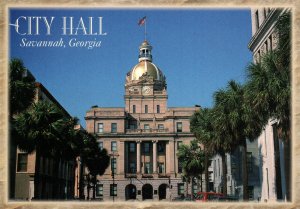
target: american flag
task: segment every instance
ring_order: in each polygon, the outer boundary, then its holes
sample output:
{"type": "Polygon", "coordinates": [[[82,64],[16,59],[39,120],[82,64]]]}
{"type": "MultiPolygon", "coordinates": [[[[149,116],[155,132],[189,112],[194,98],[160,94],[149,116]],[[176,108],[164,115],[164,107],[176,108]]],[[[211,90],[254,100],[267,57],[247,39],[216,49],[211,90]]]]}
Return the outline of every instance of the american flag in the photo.
{"type": "Polygon", "coordinates": [[[146,16],[145,16],[139,20],[138,24],[139,26],[144,25],[146,20],[146,16]]]}

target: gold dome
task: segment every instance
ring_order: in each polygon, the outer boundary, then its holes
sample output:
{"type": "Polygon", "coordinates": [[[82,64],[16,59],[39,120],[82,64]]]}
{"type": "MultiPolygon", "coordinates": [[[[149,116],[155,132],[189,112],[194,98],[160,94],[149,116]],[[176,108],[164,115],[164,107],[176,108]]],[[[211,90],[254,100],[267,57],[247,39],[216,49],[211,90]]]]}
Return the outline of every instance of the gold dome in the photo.
{"type": "Polygon", "coordinates": [[[154,78],[154,80],[160,80],[161,78],[161,73],[159,69],[152,63],[148,61],[145,60],[140,62],[132,69],[131,74],[131,80],[139,80],[139,79],[143,74],[147,72],[148,75],[154,78]]]}

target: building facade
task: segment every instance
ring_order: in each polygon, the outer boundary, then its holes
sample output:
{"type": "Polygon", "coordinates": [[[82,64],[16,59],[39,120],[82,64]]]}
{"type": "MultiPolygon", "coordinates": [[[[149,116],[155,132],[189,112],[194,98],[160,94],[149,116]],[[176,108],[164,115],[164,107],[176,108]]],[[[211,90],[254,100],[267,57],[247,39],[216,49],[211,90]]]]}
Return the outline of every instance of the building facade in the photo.
{"type": "MultiPolygon", "coordinates": [[[[45,199],[43,200],[52,199],[74,199],[74,160],[56,159],[49,157],[43,156],[43,154],[37,150],[30,154],[17,148],[16,155],[16,160],[14,163],[16,167],[15,182],[15,186],[13,199],[20,200],[29,200],[45,199]]],[[[36,89],[35,102],[42,101],[50,102],[56,104],[67,116],[71,117],[68,113],[41,83],[36,83],[36,89]]]]}
{"type": "MultiPolygon", "coordinates": [[[[110,167],[108,168],[103,176],[98,176],[97,181],[96,198],[107,200],[128,200],[132,199],[141,200],[161,200],[165,199],[169,200],[185,194],[186,187],[181,178],[182,169],[181,164],[176,156],[177,150],[180,144],[189,144],[195,137],[190,131],[190,118],[199,107],[185,107],[179,108],[167,106],[168,97],[166,79],[163,73],[152,61],[152,47],[146,40],[139,46],[139,62],[126,74],[125,91],[124,99],[125,101],[125,108],[108,108],[92,107],[86,114],[86,128],[89,133],[95,133],[98,138],[99,147],[107,149],[111,157],[110,167]]],[[[197,191],[197,184],[195,183],[189,187],[197,191]]]]}
{"type": "MultiPolygon", "coordinates": [[[[243,199],[243,185],[242,160],[242,149],[238,148],[231,154],[226,154],[227,177],[227,194],[233,196],[243,199]]],[[[259,163],[259,152],[257,148],[258,143],[256,139],[256,141],[250,142],[247,139],[247,157],[248,179],[248,187],[249,201],[258,201],[261,197],[261,185],[259,163]]],[[[223,192],[223,184],[224,180],[222,168],[222,159],[220,155],[215,155],[211,160],[211,165],[210,167],[212,171],[211,175],[212,183],[212,188],[209,189],[216,192],[223,192]]]]}
{"type": "MultiPolygon", "coordinates": [[[[285,163],[291,160],[283,160],[290,154],[285,148],[285,144],[278,136],[277,120],[268,119],[270,120],[262,132],[258,139],[258,143],[261,183],[262,187],[261,194],[261,201],[266,201],[285,200],[289,199],[290,193],[289,183],[290,170],[286,168],[285,163]]],[[[252,37],[248,46],[252,52],[254,62],[258,62],[264,54],[275,49],[278,44],[278,36],[276,32],[276,24],[280,15],[287,11],[286,9],[262,8],[251,9],[252,29],[252,37]]]]}

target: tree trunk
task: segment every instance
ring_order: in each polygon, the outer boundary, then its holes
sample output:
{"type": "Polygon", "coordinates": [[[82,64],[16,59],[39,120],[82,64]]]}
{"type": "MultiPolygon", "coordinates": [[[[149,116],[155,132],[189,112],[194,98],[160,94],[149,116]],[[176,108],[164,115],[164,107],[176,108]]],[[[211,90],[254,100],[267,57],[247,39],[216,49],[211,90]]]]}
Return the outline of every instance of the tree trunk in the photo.
{"type": "Polygon", "coordinates": [[[188,197],[188,180],[186,183],[186,197],[188,197]]]}
{"type": "Polygon", "coordinates": [[[247,143],[245,138],[242,142],[242,167],[243,183],[243,199],[244,201],[248,201],[249,200],[248,187],[248,177],[247,160],[247,143]]]}
{"type": "Polygon", "coordinates": [[[203,188],[202,179],[202,174],[200,174],[200,182],[201,188],[201,192],[203,192],[203,188]]]}
{"type": "Polygon", "coordinates": [[[227,166],[226,157],[226,153],[224,152],[221,153],[222,161],[222,166],[223,174],[222,179],[223,177],[222,181],[223,179],[222,184],[223,182],[223,193],[226,197],[227,193],[227,166]]]}
{"type": "Polygon", "coordinates": [[[93,176],[93,199],[95,199],[96,195],[96,176],[93,176]]]}
{"type": "Polygon", "coordinates": [[[194,177],[192,177],[191,184],[192,182],[191,187],[191,200],[195,199],[192,197],[194,196],[193,193],[194,195],[193,191],[194,181],[194,177]]]}
{"type": "Polygon", "coordinates": [[[291,178],[291,153],[290,138],[289,138],[284,141],[284,149],[285,173],[286,191],[286,195],[287,201],[291,201],[291,180],[290,182],[291,178]]]}
{"type": "Polygon", "coordinates": [[[204,161],[205,167],[205,191],[208,192],[209,192],[209,174],[208,169],[209,165],[208,164],[209,156],[207,152],[206,148],[204,148],[205,150],[205,163],[204,161]]]}
{"type": "Polygon", "coordinates": [[[88,176],[87,183],[87,199],[90,200],[90,179],[88,176]]]}
{"type": "Polygon", "coordinates": [[[79,197],[80,199],[84,199],[84,177],[83,179],[84,175],[84,168],[83,164],[84,166],[83,162],[84,164],[83,160],[80,164],[80,168],[78,169],[80,169],[79,184],[79,197]]]}

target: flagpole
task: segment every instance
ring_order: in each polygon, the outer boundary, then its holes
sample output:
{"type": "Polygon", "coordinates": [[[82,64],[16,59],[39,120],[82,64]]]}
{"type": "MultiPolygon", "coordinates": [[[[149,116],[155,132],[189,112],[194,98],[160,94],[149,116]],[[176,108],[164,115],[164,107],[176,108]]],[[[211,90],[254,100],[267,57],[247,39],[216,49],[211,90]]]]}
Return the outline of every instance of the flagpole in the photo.
{"type": "Polygon", "coordinates": [[[147,40],[147,36],[146,29],[147,20],[145,18],[145,22],[144,26],[145,24],[144,31],[145,35],[144,33],[145,38],[145,42],[147,40]]]}

